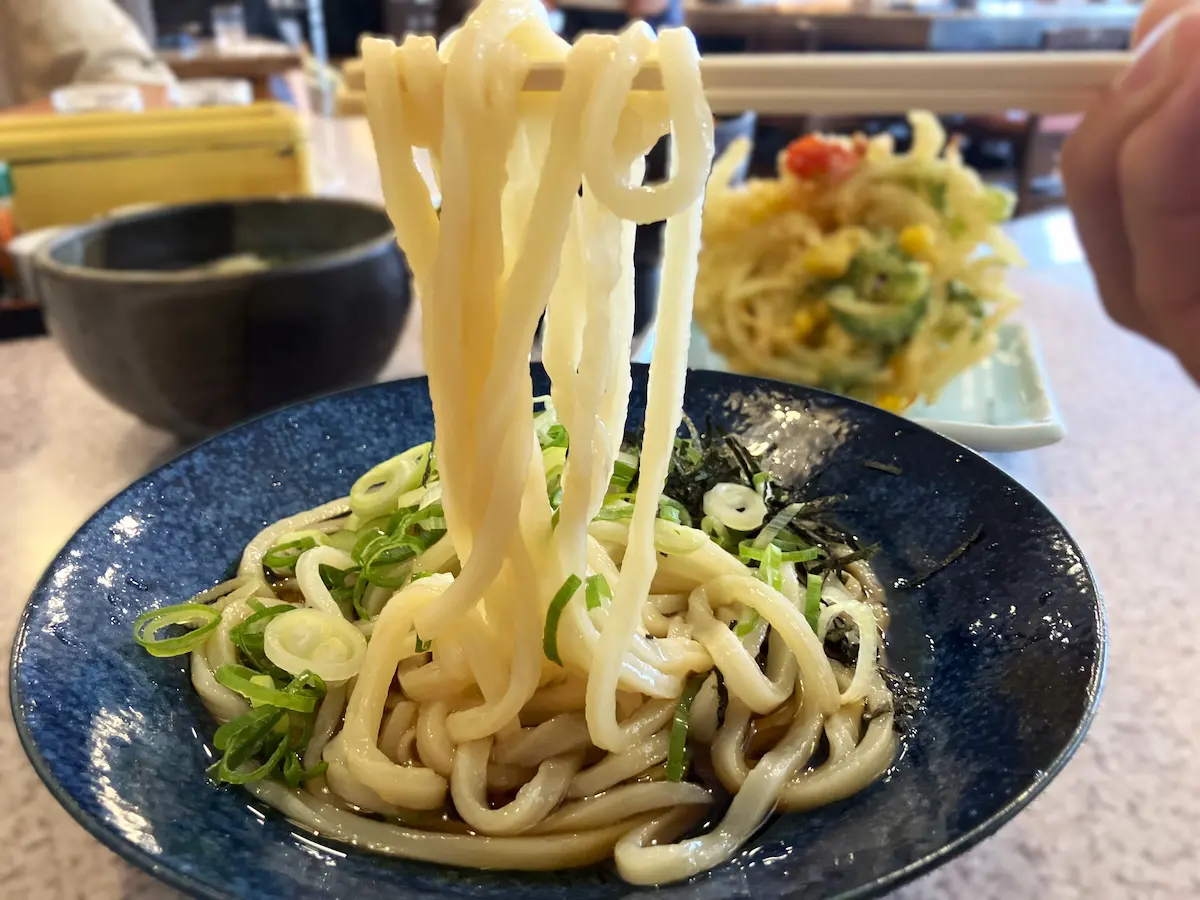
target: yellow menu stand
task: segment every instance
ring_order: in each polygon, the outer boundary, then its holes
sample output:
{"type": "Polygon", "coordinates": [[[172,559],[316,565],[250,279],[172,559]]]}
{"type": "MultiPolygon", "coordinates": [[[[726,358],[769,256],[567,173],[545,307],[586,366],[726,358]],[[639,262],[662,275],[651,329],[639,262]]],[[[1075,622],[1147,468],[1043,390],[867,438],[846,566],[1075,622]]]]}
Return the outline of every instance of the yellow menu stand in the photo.
{"type": "Polygon", "coordinates": [[[312,185],[305,132],[296,113],[280,103],[257,103],[245,106],[92,113],[75,115],[21,114],[0,117],[0,158],[11,170],[13,214],[18,231],[87,221],[111,209],[137,203],[182,203],[235,198],[311,194],[312,185]]]}

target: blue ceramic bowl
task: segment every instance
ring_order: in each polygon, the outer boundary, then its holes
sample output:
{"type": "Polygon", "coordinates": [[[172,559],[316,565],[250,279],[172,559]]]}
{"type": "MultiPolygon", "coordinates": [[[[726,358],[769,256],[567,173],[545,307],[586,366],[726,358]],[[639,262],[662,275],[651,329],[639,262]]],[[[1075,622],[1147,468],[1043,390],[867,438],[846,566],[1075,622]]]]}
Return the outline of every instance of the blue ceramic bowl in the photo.
{"type": "MultiPolygon", "coordinates": [[[[486,873],[378,857],[315,838],[273,812],[256,808],[244,793],[206,782],[204,741],[214,729],[178,661],[153,659],[131,641],[131,622],[146,609],[181,600],[227,575],[245,543],[263,524],[345,493],[357,475],[378,461],[432,436],[433,420],[425,381],[411,380],[355,390],[273,413],[202,444],[123,491],[83,526],[54,561],[31,597],[15,643],[11,678],[12,704],[25,749],[54,795],[94,836],[136,865],[195,895],[218,898],[513,898],[588,900],[619,897],[706,898],[860,897],[882,893],[970,847],[1012,817],[1058,772],[1078,745],[1095,709],[1104,669],[1105,624],[1094,581],[1073,539],[1038,500],[990,464],[946,439],[877,409],[801,387],[715,373],[691,373],[685,407],[697,422],[710,416],[750,444],[771,447],[768,466],[789,483],[818,478],[816,489],[852,495],[840,521],[863,540],[883,542],[876,566],[890,593],[889,661],[916,684],[922,701],[891,775],[853,798],[813,812],[776,818],[730,863],[687,883],[648,893],[622,883],[611,864],[550,874],[486,873]],[[979,538],[950,566],[923,583],[921,574],[978,531],[979,538]],[[901,469],[897,476],[864,464],[883,463],[901,469]]],[[[636,422],[645,410],[645,369],[638,367],[630,410],[636,422]]]]}

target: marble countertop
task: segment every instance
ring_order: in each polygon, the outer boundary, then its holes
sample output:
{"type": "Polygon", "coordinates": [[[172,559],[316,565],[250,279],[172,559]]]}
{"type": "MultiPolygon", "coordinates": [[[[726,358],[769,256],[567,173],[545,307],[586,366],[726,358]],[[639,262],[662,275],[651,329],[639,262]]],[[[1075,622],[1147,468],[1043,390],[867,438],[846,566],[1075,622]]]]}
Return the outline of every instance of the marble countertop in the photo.
{"type": "MultiPolygon", "coordinates": [[[[1128,898],[1200,897],[1200,863],[1193,838],[1200,795],[1200,715],[1189,676],[1177,688],[1168,679],[1200,662],[1187,625],[1200,575],[1200,555],[1191,550],[1191,532],[1200,525],[1200,480],[1193,465],[1200,431],[1200,393],[1166,354],[1111,325],[1103,315],[1067,215],[1056,214],[1018,222],[1012,229],[1032,264],[1013,279],[1027,299],[1026,319],[1035,328],[1069,435],[1064,442],[1041,450],[992,458],[1043,498],[1072,530],[1094,567],[1106,597],[1112,639],[1107,685],[1097,720],[1073,762],[1032,806],[982,845],[895,895],[903,900],[1128,898]]],[[[86,386],[49,338],[0,343],[0,649],[6,656],[24,601],[44,566],[77,526],[112,494],[177,451],[175,440],[116,409],[86,386]]],[[[0,895],[36,900],[166,898],[179,896],[101,847],[54,802],[25,759],[10,721],[6,664],[0,672],[0,848],[0,895]]],[[[329,191],[377,198],[379,187],[363,122],[314,122],[318,179],[329,191]]],[[[395,378],[421,370],[419,347],[412,321],[385,374],[395,378]]]]}

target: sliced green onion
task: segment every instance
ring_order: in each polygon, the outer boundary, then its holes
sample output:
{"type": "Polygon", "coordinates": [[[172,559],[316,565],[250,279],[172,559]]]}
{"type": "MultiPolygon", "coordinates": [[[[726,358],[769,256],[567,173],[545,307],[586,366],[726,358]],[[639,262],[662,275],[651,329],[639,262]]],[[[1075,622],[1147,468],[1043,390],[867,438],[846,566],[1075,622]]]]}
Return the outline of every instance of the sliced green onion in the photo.
{"type": "Polygon", "coordinates": [[[542,449],[544,450],[550,447],[568,447],[569,443],[569,439],[567,429],[562,424],[556,423],[548,427],[543,434],[539,434],[539,442],[542,449]]]}
{"type": "Polygon", "coordinates": [[[744,532],[749,532],[761,527],[768,511],[763,498],[753,489],[743,484],[732,482],[718,482],[705,492],[702,503],[704,514],[721,522],[728,528],[744,532]]]}
{"type": "Polygon", "coordinates": [[[698,438],[691,439],[687,438],[675,438],[672,460],[680,469],[686,471],[697,468],[703,460],[703,454],[700,448],[698,438]]]}
{"type": "Polygon", "coordinates": [[[246,600],[246,605],[252,610],[252,614],[237,625],[230,630],[231,639],[234,635],[244,633],[250,630],[249,626],[289,608],[295,608],[286,603],[267,606],[259,598],[251,597],[246,600]]]}
{"type": "Polygon", "coordinates": [[[347,553],[351,552],[357,539],[356,532],[348,530],[339,531],[330,533],[325,536],[324,543],[330,546],[347,553]]]}
{"type": "MultiPolygon", "coordinates": [[[[803,549],[781,551],[780,562],[808,562],[818,559],[821,553],[819,548],[811,547],[803,549]]],[[[754,546],[754,541],[745,540],[738,543],[738,557],[744,563],[754,561],[761,562],[764,558],[767,551],[754,546]]],[[[781,549],[777,544],[773,543],[769,546],[777,550],[781,549]]]]}
{"type": "Polygon", "coordinates": [[[773,544],[769,544],[764,551],[758,572],[761,579],[778,592],[782,590],[782,574],[781,567],[783,562],[781,550],[773,544]]]}
{"type": "Polygon", "coordinates": [[[640,464],[640,457],[638,453],[631,451],[621,450],[618,453],[614,462],[614,470],[627,471],[631,474],[637,471],[640,464]]]}
{"type": "Polygon", "coordinates": [[[233,768],[238,767],[251,757],[261,743],[275,730],[275,726],[283,719],[286,711],[272,707],[263,707],[240,716],[218,727],[214,735],[213,743],[215,748],[223,752],[233,768]]]}
{"type": "Polygon", "coordinates": [[[775,543],[785,550],[806,549],[810,547],[809,542],[796,533],[785,528],[780,531],[771,542],[775,543]]]}
{"type": "Polygon", "coordinates": [[[207,770],[209,775],[215,781],[236,784],[241,784],[265,778],[283,763],[287,780],[289,774],[294,778],[298,772],[306,778],[324,771],[319,765],[306,773],[300,768],[298,756],[294,761],[294,769],[287,769],[287,756],[295,754],[295,746],[305,746],[311,733],[312,716],[304,716],[304,725],[297,742],[294,722],[285,710],[271,707],[265,707],[251,711],[219,727],[214,736],[214,746],[223,753],[222,758],[207,770]],[[245,772],[244,767],[255,757],[261,758],[265,753],[267,761],[255,769],[245,772]]]}
{"type": "Polygon", "coordinates": [[[326,685],[324,680],[314,672],[309,671],[305,671],[294,677],[292,681],[284,690],[288,692],[299,692],[307,688],[314,688],[323,697],[326,691],[326,685]]]}
{"type": "Polygon", "coordinates": [[[271,620],[264,631],[264,652],[271,661],[282,669],[298,677],[308,674],[318,676],[325,682],[343,682],[358,674],[367,653],[367,641],[361,630],[339,614],[308,607],[292,610],[271,620]]]}
{"type": "Polygon", "coordinates": [[[256,611],[229,631],[230,639],[254,669],[266,674],[288,676],[288,674],[274,666],[264,654],[263,630],[270,619],[278,615],[298,608],[290,604],[284,603],[268,607],[253,598],[248,603],[256,611]]]}
{"type": "Polygon", "coordinates": [[[216,749],[223,752],[227,750],[242,729],[247,726],[249,719],[257,720],[269,716],[275,718],[276,709],[261,709],[252,711],[248,714],[233,719],[218,726],[213,736],[213,744],[216,749]]]}
{"type": "Polygon", "coordinates": [[[279,739],[273,751],[265,763],[257,768],[247,772],[241,770],[241,766],[235,767],[229,763],[229,753],[215,764],[209,768],[208,773],[213,780],[231,784],[244,784],[260,780],[268,776],[283,760],[289,749],[289,743],[285,735],[279,739]]]}
{"type": "Polygon", "coordinates": [[[328,763],[321,761],[309,769],[305,770],[298,755],[294,750],[285,754],[281,770],[285,782],[289,787],[297,788],[304,782],[323,774],[328,768],[328,763]]]}
{"type": "Polygon", "coordinates": [[[356,563],[361,563],[365,554],[369,552],[373,543],[379,540],[388,538],[389,534],[386,528],[390,520],[390,516],[383,516],[370,520],[358,529],[356,541],[350,552],[352,558],[356,563]]]}
{"type": "Polygon", "coordinates": [[[690,712],[692,704],[705,678],[705,675],[698,674],[690,677],[686,683],[682,694],[675,710],[670,735],[666,774],[667,780],[677,782],[682,780],[686,769],[686,740],[690,722],[690,712]]]}
{"type": "Polygon", "coordinates": [[[352,588],[351,599],[352,605],[356,615],[362,620],[369,620],[369,613],[364,604],[365,591],[370,584],[366,578],[360,575],[352,588]]]}
{"type": "Polygon", "coordinates": [[[567,456],[567,448],[555,446],[553,447],[547,447],[542,453],[544,471],[549,475],[557,471],[561,471],[565,465],[567,456]]]}
{"type": "Polygon", "coordinates": [[[752,540],[745,540],[738,543],[738,554],[739,558],[743,563],[752,562],[761,562],[765,551],[754,547],[752,540]]]}
{"type": "Polygon", "coordinates": [[[432,450],[430,442],[412,448],[397,456],[376,465],[357,480],[350,490],[350,503],[352,511],[365,518],[392,512],[395,508],[398,498],[424,483],[432,450]]]}
{"type": "Polygon", "coordinates": [[[266,552],[263,557],[263,565],[275,571],[285,571],[293,569],[297,559],[303,552],[316,546],[317,540],[310,535],[296,540],[290,541],[277,545],[266,552]]]}
{"type": "Polygon", "coordinates": [[[318,566],[318,572],[324,584],[331,592],[337,590],[349,587],[348,581],[350,576],[358,573],[360,569],[352,568],[343,570],[323,563],[318,566]]]}
{"type": "Polygon", "coordinates": [[[770,476],[764,472],[759,472],[753,475],[752,482],[753,486],[760,496],[766,499],[766,494],[770,484],[770,476]]]}
{"type": "Polygon", "coordinates": [[[406,529],[411,517],[417,512],[417,506],[407,506],[399,509],[388,517],[383,529],[388,535],[396,535],[403,534],[406,529]]]}
{"type": "MultiPolygon", "coordinates": [[[[271,675],[267,674],[261,674],[250,678],[249,681],[253,684],[268,690],[274,690],[275,683],[271,675]]],[[[251,698],[250,703],[252,708],[274,705],[263,700],[251,698]]]]}
{"type": "Polygon", "coordinates": [[[782,562],[800,563],[812,561],[818,559],[822,553],[822,549],[815,547],[783,552],[781,558],[782,562]]]}
{"type": "Polygon", "coordinates": [[[319,564],[318,571],[324,585],[329,589],[331,596],[345,615],[349,618],[354,608],[354,599],[355,587],[358,582],[364,580],[360,577],[361,567],[354,567],[343,570],[327,564],[319,564]]]}
{"type": "MultiPolygon", "coordinates": [[[[419,486],[397,498],[397,511],[391,514],[390,521],[398,521],[415,510],[430,495],[434,493],[433,487],[428,489],[423,486],[419,486]]],[[[431,497],[430,502],[435,499],[431,497]]]]}
{"type": "Polygon", "coordinates": [[[221,619],[221,612],[206,605],[195,603],[184,603],[153,610],[139,616],[133,624],[134,640],[154,657],[171,657],[190,652],[202,645],[217,627],[221,619]],[[173,624],[191,626],[193,630],[183,635],[160,639],[155,637],[158,631],[173,624]]]}
{"type": "Polygon", "coordinates": [[[605,577],[601,574],[596,574],[586,578],[586,608],[590,610],[600,608],[606,601],[612,601],[612,591],[605,577]]]}
{"type": "Polygon", "coordinates": [[[614,462],[613,473],[610,482],[610,491],[618,492],[627,491],[638,471],[639,457],[635,454],[622,451],[617,456],[614,462]]]}
{"type": "Polygon", "coordinates": [[[576,575],[572,574],[567,579],[551,601],[547,613],[544,632],[543,643],[544,655],[551,661],[562,666],[557,647],[557,629],[564,608],[578,590],[582,583],[581,579],[576,575]]]}
{"type": "Polygon", "coordinates": [[[632,518],[634,511],[634,506],[626,502],[621,502],[602,506],[595,516],[595,520],[606,521],[617,521],[632,518]]]}
{"type": "Polygon", "coordinates": [[[668,555],[686,555],[701,549],[709,540],[703,532],[663,519],[656,519],[654,525],[654,542],[656,551],[668,555]]]}
{"type": "Polygon", "coordinates": [[[436,446],[431,443],[425,466],[420,483],[422,487],[428,486],[431,480],[437,480],[438,474],[436,456],[436,446]]]}
{"type": "Polygon", "coordinates": [[[375,585],[369,585],[365,591],[360,604],[366,612],[368,621],[373,621],[378,617],[393,595],[393,590],[375,585]]]}
{"type": "Polygon", "coordinates": [[[820,613],[820,604],[823,579],[818,575],[810,574],[807,576],[804,613],[805,617],[812,629],[816,634],[820,613]]]}
{"type": "Polygon", "coordinates": [[[305,713],[315,710],[318,697],[312,693],[297,691],[280,690],[274,687],[267,687],[260,682],[262,674],[248,667],[232,664],[226,664],[217,668],[214,675],[218,682],[260,706],[269,706],[305,713]]]}
{"type": "Polygon", "coordinates": [[[431,641],[423,641],[417,633],[415,639],[415,653],[423,653],[428,652],[431,648],[431,641]]]}
{"type": "Polygon", "coordinates": [[[401,587],[409,581],[412,560],[427,548],[424,538],[413,535],[405,535],[398,538],[389,537],[385,540],[375,542],[364,552],[361,578],[382,587],[401,587]]]}
{"type": "Polygon", "coordinates": [[[682,504],[670,497],[664,495],[660,497],[659,503],[660,509],[659,514],[661,518],[667,519],[689,527],[692,525],[692,518],[689,512],[682,504]]]}
{"type": "MultiPolygon", "coordinates": [[[[544,448],[549,446],[549,429],[558,422],[557,415],[550,398],[546,397],[544,401],[544,409],[533,416],[533,426],[540,446],[544,448]]],[[[535,406],[539,400],[535,398],[535,406]]]]}
{"type": "Polygon", "coordinates": [[[738,622],[735,628],[735,635],[739,638],[743,638],[747,636],[758,627],[761,617],[757,610],[751,609],[749,614],[745,619],[738,622]]]}
{"type": "Polygon", "coordinates": [[[720,547],[730,553],[736,553],[736,537],[721,521],[709,516],[704,516],[701,521],[701,530],[706,534],[720,547]]]}
{"type": "Polygon", "coordinates": [[[438,501],[419,509],[408,517],[407,523],[409,527],[420,524],[425,531],[445,529],[445,515],[442,503],[438,501]]]}
{"type": "Polygon", "coordinates": [[[753,542],[753,548],[762,549],[773,542],[776,537],[795,517],[803,508],[805,504],[797,502],[789,504],[773,517],[769,522],[758,534],[753,542]]]}
{"type": "Polygon", "coordinates": [[[628,503],[632,503],[636,498],[636,493],[609,490],[605,495],[603,499],[602,506],[615,506],[620,507],[628,503]]]}

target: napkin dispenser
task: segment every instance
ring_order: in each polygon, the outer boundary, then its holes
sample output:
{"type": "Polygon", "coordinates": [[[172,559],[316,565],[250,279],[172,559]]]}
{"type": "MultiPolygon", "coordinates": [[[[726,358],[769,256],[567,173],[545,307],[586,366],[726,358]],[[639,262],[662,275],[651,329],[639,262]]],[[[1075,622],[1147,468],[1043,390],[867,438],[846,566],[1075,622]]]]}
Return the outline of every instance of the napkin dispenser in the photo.
{"type": "Polygon", "coordinates": [[[115,208],[140,203],[173,204],[248,197],[311,194],[312,186],[305,131],[295,111],[280,103],[258,103],[247,106],[149,110],[135,113],[103,112],[77,115],[23,114],[0,117],[0,160],[7,161],[12,175],[14,219],[17,231],[84,222],[115,208]]]}

